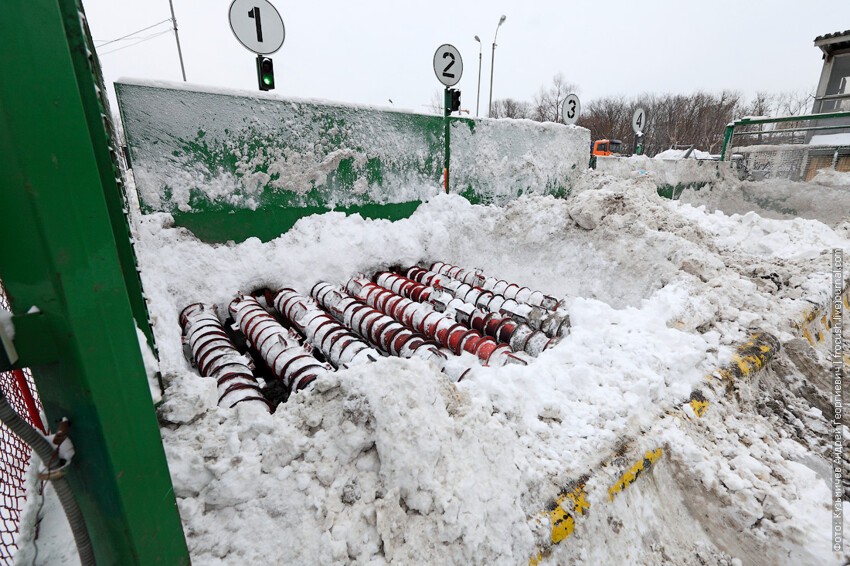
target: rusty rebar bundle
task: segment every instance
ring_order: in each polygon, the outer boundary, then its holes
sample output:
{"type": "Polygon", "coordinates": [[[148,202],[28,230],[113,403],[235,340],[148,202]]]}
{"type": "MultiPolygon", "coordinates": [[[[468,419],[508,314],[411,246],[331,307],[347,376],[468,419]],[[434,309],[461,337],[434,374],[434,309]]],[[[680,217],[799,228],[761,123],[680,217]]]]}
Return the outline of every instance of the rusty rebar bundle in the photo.
{"type": "Polygon", "coordinates": [[[196,303],[185,307],[179,317],[185,343],[189,345],[194,362],[202,376],[214,378],[217,383],[219,406],[230,408],[239,403],[262,403],[268,411],[269,404],[262,394],[251,369],[251,362],[245,356],[241,355],[227,335],[212,306],[196,303]]]}

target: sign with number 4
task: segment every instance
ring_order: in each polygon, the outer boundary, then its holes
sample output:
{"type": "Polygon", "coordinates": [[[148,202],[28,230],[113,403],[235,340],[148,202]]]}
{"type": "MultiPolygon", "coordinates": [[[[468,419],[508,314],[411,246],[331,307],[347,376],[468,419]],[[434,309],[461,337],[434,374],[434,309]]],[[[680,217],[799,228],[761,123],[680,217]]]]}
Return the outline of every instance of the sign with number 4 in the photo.
{"type": "Polygon", "coordinates": [[[439,47],[435,53],[433,61],[434,71],[439,81],[447,87],[455,86],[460,80],[463,70],[463,65],[461,56],[458,50],[452,45],[448,44],[444,44],[439,47]]]}
{"type": "Polygon", "coordinates": [[[646,111],[642,108],[637,108],[633,114],[632,123],[632,127],[635,134],[639,134],[643,132],[643,131],[646,126],[646,111]]]}

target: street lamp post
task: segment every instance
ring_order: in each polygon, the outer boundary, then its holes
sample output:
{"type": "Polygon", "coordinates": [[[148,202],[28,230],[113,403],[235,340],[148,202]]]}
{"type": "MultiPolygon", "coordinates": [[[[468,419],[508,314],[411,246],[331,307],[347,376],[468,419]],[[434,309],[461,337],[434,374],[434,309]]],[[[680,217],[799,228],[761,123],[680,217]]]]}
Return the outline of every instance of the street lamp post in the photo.
{"type": "Polygon", "coordinates": [[[506,19],[506,15],[502,15],[498,23],[494,36],[494,40],[492,45],[491,60],[491,66],[490,89],[489,101],[488,110],[488,117],[492,117],[492,105],[493,83],[493,71],[494,57],[496,45],[496,40],[498,33],[499,27],[503,24],[506,19]]]}
{"type": "Polygon", "coordinates": [[[479,44],[479,62],[478,81],[478,85],[476,105],[476,117],[479,117],[480,96],[481,68],[482,70],[482,48],[481,41],[478,35],[475,35],[474,38],[479,44]]]}

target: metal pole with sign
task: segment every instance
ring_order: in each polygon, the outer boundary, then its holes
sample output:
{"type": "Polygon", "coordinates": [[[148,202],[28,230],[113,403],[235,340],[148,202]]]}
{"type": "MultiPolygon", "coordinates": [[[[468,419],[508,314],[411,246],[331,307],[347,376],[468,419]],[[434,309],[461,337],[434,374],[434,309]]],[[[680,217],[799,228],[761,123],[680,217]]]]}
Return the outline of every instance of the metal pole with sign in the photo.
{"type": "Polygon", "coordinates": [[[445,145],[444,156],[444,190],[448,193],[449,181],[450,149],[450,126],[449,117],[451,113],[455,96],[459,107],[459,92],[449,88],[457,84],[460,80],[463,70],[463,63],[460,53],[453,45],[443,44],[436,50],[433,60],[434,72],[441,84],[445,85],[444,98],[444,141],[445,145]]]}
{"type": "Polygon", "coordinates": [[[632,127],[635,135],[634,152],[637,155],[643,155],[643,139],[644,137],[643,130],[646,126],[646,113],[644,109],[639,107],[634,112],[632,120],[632,127]]]}
{"type": "Polygon", "coordinates": [[[229,10],[229,21],[232,32],[238,41],[247,49],[257,55],[256,64],[259,89],[265,91],[271,90],[275,88],[272,58],[266,56],[279,50],[283,44],[285,37],[285,29],[282,18],[275,7],[266,0],[234,0],[231,4],[229,10]]]}

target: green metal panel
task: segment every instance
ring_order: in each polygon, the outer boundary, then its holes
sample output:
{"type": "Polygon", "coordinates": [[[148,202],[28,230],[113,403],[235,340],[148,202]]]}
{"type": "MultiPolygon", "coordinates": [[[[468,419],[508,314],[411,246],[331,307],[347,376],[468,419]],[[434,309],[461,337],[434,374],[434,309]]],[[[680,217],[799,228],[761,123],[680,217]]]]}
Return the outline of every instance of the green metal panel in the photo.
{"type": "Polygon", "coordinates": [[[440,193],[440,176],[451,163],[451,189],[476,203],[502,203],[529,192],[565,196],[574,176],[585,168],[589,131],[583,128],[509,120],[478,120],[387,111],[368,107],[285,99],[268,94],[218,90],[190,85],[127,81],[115,85],[143,213],[166,212],[173,216],[176,225],[186,227],[205,242],[241,241],[250,235],[265,240],[279,236],[303,216],[333,209],[376,218],[400,219],[411,214],[420,201],[440,193]]]}
{"type": "Polygon", "coordinates": [[[279,236],[301,216],[336,209],[376,217],[395,218],[410,214],[423,199],[437,194],[441,177],[442,117],[383,111],[371,108],[282,99],[269,95],[213,90],[190,90],[179,85],[166,86],[127,82],[115,84],[142,212],[169,212],[177,224],[191,229],[206,241],[239,240],[251,235],[266,240],[279,236]]]}
{"type": "Polygon", "coordinates": [[[78,83],[86,85],[94,81],[97,89],[81,88],[80,93],[87,120],[90,125],[90,137],[95,153],[120,260],[135,320],[156,352],[156,347],[140,279],[138,275],[135,253],[132,246],[125,205],[126,199],[114,145],[114,129],[101,71],[85,18],[79,16],[84,13],[80,2],[69,1],[60,3],[69,45],[74,56],[72,60],[78,83]]]}
{"type": "Polygon", "coordinates": [[[728,148],[733,136],[734,130],[734,123],[727,125],[725,129],[723,143],[720,158],[721,161],[725,161],[727,148],[728,148]]]}
{"type": "MultiPolygon", "coordinates": [[[[728,124],[725,131],[723,144],[721,152],[721,161],[725,160],[726,156],[726,152],[732,140],[733,135],[738,135],[733,131],[738,127],[752,125],[759,125],[775,123],[798,122],[810,120],[817,121],[846,118],[850,118],[850,111],[843,111],[827,113],[793,116],[772,117],[758,118],[743,118],[735,121],[728,124]]],[[[828,126],[820,128],[791,128],[786,131],[804,131],[819,130],[844,129],[849,126],[828,126]]]]}
{"type": "Polygon", "coordinates": [[[55,356],[21,356],[20,365],[31,365],[50,422],[69,417],[76,454],[68,474],[91,533],[98,564],[187,564],[188,556],[135,331],[128,289],[128,259],[120,254],[125,229],[110,209],[116,200],[114,177],[108,182],[111,164],[94,79],[85,70],[91,63],[85,48],[84,14],[72,0],[15,0],[5,3],[0,33],[4,40],[0,68],[5,80],[0,83],[0,212],[0,272],[18,323],[15,341],[22,353],[55,350],[55,356]],[[35,305],[42,314],[25,315],[35,305]],[[27,323],[36,315],[39,324],[27,323]]]}

